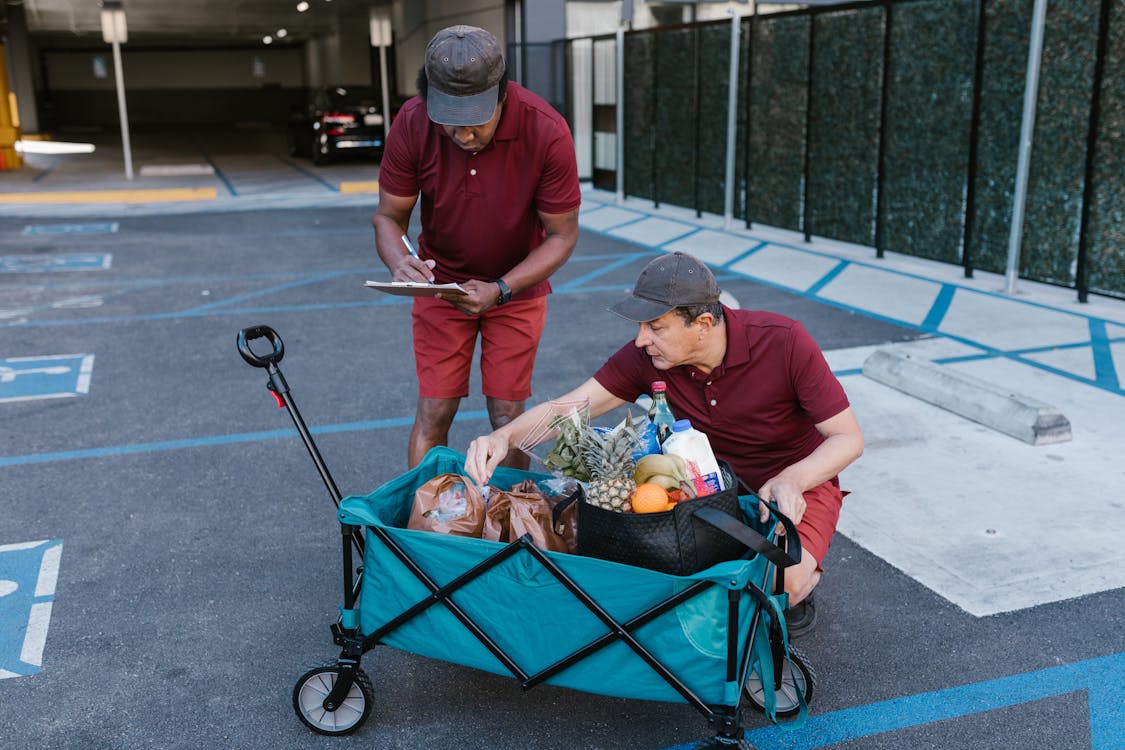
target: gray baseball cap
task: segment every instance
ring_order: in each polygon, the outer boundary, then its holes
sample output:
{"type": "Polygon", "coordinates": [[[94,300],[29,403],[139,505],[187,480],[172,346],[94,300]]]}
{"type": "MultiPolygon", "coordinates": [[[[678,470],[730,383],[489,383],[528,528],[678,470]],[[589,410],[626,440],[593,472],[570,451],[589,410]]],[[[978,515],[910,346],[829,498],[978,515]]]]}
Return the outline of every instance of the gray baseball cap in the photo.
{"type": "Polygon", "coordinates": [[[435,123],[457,126],[475,126],[488,122],[494,114],[498,101],[498,85],[506,69],[500,46],[495,37],[484,29],[463,25],[446,28],[436,33],[427,46],[425,57],[425,71],[427,79],[427,92],[426,99],[429,118],[435,123]]]}
{"type": "Polygon", "coordinates": [[[681,252],[676,252],[655,258],[642,271],[637,280],[631,296],[608,309],[612,312],[629,320],[640,323],[653,321],[677,307],[716,303],[720,300],[721,291],[708,267],[694,257],[681,252]]]}

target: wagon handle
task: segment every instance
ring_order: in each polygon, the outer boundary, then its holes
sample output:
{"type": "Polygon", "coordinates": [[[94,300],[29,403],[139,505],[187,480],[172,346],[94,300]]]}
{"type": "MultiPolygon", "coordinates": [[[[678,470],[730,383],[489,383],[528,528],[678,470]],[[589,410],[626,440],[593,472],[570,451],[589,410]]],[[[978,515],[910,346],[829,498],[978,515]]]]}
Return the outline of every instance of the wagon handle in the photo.
{"type": "Polygon", "coordinates": [[[284,346],[279,334],[270,327],[265,325],[260,325],[244,329],[238,333],[237,342],[239,352],[244,360],[251,366],[262,368],[267,368],[272,364],[277,365],[284,357],[284,346]],[[272,352],[265,355],[258,355],[250,349],[249,342],[260,338],[266,338],[272,346],[272,352]]]}

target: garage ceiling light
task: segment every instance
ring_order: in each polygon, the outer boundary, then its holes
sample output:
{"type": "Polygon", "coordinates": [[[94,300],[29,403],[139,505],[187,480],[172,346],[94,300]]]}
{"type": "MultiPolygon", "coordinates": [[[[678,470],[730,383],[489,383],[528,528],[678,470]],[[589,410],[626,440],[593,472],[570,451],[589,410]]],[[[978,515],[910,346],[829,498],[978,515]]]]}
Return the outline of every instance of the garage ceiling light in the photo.
{"type": "Polygon", "coordinates": [[[308,10],[309,4],[305,0],[301,0],[301,2],[298,2],[296,6],[297,11],[302,13],[308,10]]]}
{"type": "Polygon", "coordinates": [[[267,45],[272,44],[273,40],[273,36],[267,35],[262,38],[262,43],[267,45]]]}
{"type": "Polygon", "coordinates": [[[279,39],[285,38],[288,33],[286,29],[282,28],[277,30],[275,35],[279,39]]]}

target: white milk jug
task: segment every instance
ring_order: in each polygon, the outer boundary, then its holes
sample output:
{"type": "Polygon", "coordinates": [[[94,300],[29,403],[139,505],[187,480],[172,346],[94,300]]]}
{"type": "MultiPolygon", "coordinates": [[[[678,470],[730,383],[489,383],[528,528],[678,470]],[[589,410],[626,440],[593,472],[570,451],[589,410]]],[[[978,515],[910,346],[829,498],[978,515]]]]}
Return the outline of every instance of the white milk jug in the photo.
{"type": "Polygon", "coordinates": [[[663,453],[679,455],[687,463],[697,495],[702,496],[719,492],[723,489],[720,469],[713,453],[706,435],[692,427],[690,420],[682,419],[673,423],[672,432],[662,445],[663,453]]]}

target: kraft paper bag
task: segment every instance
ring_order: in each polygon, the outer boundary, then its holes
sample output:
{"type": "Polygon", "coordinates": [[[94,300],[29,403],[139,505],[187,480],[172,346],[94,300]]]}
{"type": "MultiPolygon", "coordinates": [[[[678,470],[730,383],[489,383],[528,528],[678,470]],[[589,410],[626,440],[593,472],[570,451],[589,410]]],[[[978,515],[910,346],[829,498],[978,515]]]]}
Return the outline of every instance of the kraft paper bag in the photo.
{"type": "Polygon", "coordinates": [[[568,509],[560,520],[560,530],[552,527],[552,503],[540,491],[534,481],[526,480],[506,491],[492,490],[485,518],[482,538],[508,543],[528,533],[535,546],[542,549],[573,554],[575,547],[574,508],[568,509]]]}
{"type": "Polygon", "coordinates": [[[428,481],[416,491],[407,528],[468,537],[481,537],[486,511],[484,498],[474,483],[466,477],[455,474],[442,474],[428,481]]]}

